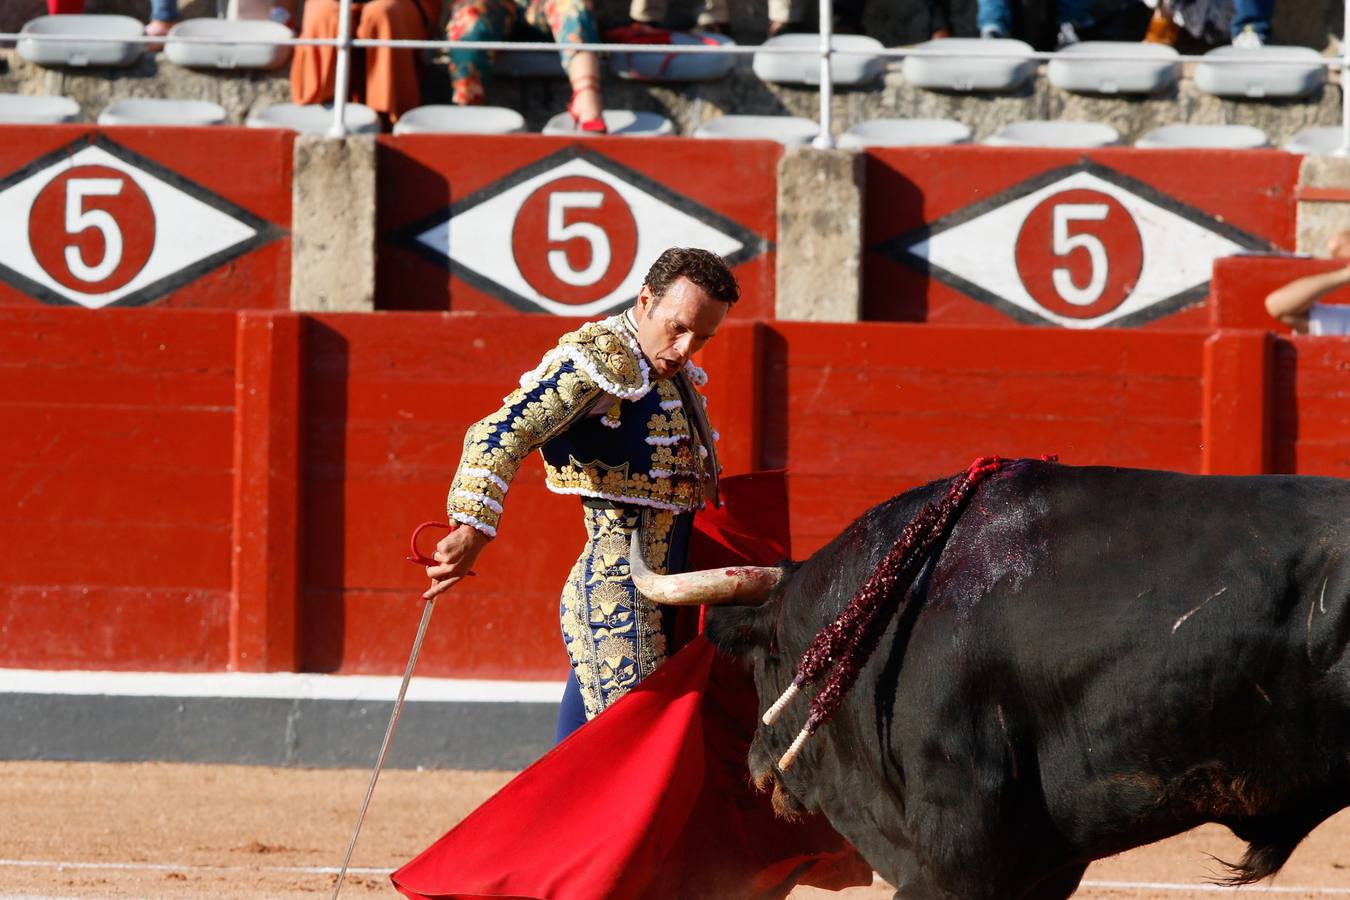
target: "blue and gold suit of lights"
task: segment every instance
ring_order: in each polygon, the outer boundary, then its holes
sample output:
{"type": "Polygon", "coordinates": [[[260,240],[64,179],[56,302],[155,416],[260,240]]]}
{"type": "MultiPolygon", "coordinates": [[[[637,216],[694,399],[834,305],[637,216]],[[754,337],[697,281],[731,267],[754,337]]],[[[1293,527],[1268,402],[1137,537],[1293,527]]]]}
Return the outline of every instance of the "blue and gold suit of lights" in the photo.
{"type": "Polygon", "coordinates": [[[623,313],[567,333],[493,413],[470,427],[448,499],[449,516],[494,538],[511,480],[528,453],[540,449],[550,491],[581,496],[588,541],[563,587],[560,609],[562,635],[588,719],[596,716],[665,660],[667,635],[661,610],[633,587],[628,561],[631,534],[638,528],[647,564],[656,572],[679,571],[684,565],[693,512],[702,506],[717,459],[685,407],[685,402],[707,403],[696,388],[707,380],[701,370],[689,364],[674,380],[653,381],[639,348],[631,314],[623,313]]]}

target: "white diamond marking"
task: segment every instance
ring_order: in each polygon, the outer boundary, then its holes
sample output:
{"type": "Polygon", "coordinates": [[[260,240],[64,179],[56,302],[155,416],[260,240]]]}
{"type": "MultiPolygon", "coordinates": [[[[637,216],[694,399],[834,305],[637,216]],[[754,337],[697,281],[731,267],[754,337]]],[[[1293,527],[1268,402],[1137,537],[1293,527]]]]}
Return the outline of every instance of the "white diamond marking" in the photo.
{"type": "Polygon", "coordinates": [[[242,243],[257,235],[257,230],[186,193],[180,189],[100,148],[92,145],[37,172],[0,193],[0,264],[72,301],[89,308],[102,308],[200,261],[242,243]],[[104,166],[123,172],[145,192],[155,216],[155,237],[151,253],[142,269],[128,283],[105,293],[84,293],[71,289],[52,278],[38,263],[28,238],[29,218],[35,200],[49,182],[72,168],[95,165],[104,166]]]}
{"type": "Polygon", "coordinates": [[[942,268],[1027,311],[1067,328],[1097,328],[1138,312],[1210,280],[1214,259],[1246,251],[1242,246],[1092,173],[1078,172],[906,248],[912,254],[942,268]],[[1073,189],[1089,189],[1109,195],[1120,202],[1135,220],[1143,245],[1143,266],[1135,289],[1120,306],[1094,319],[1073,319],[1047,309],[1030,296],[1023,284],[1015,261],[1016,239],[1024,220],[1046,197],[1073,189]]]}
{"type": "Polygon", "coordinates": [[[605,312],[637,296],[648,267],[669,246],[699,246],[725,257],[742,249],[744,244],[588,161],[578,158],[551,168],[418,235],[416,240],[431,250],[555,314],[569,316],[588,316],[605,312]],[[583,304],[564,304],[539,294],[523,277],[512,254],[514,222],[523,204],[539,187],[568,176],[585,176],[611,186],[628,205],[637,226],[637,245],[633,268],[621,284],[605,297],[583,304]]]}

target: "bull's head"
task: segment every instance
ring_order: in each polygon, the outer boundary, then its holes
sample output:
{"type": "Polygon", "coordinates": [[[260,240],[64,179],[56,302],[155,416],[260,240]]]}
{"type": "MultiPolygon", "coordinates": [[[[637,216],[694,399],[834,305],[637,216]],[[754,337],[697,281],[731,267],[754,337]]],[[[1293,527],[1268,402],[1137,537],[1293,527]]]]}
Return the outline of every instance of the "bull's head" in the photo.
{"type": "MultiPolygon", "coordinates": [[[[747,662],[752,667],[761,713],[791,683],[797,659],[805,645],[803,640],[793,641],[794,647],[785,647],[777,632],[785,592],[796,566],[792,564],[776,567],[730,567],[666,575],[654,574],[643,560],[638,534],[634,533],[629,559],[633,581],[643,595],[659,604],[715,606],[708,616],[708,637],[720,651],[747,662]]],[[[759,789],[773,788],[773,805],[783,816],[803,813],[806,807],[788,792],[776,764],[795,729],[782,724],[769,736],[764,728],[757,728],[747,761],[753,779],[759,789]]],[[[799,709],[796,716],[786,717],[796,721],[803,713],[799,709]]]]}

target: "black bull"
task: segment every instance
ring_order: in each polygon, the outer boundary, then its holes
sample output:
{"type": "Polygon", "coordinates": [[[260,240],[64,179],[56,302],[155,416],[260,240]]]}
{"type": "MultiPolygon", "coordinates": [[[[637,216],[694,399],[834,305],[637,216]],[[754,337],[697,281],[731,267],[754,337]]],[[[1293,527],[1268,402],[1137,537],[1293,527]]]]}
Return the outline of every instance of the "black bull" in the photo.
{"type": "MultiPolygon", "coordinates": [[[[1315,825],[1350,803],[1350,616],[1350,481],[1292,476],[1216,477],[1018,461],[982,484],[929,559],[837,714],[806,745],[795,767],[780,772],[775,763],[804,723],[808,700],[799,696],[773,726],[759,726],[749,755],[750,770],[759,783],[773,782],[779,806],[820,811],[907,900],[1069,897],[1089,862],[1209,822],[1223,823],[1251,846],[1229,880],[1250,882],[1274,873],[1315,825]]],[[[721,607],[709,613],[710,638],[724,650],[751,660],[762,711],[782,693],[810,639],[838,614],[922,506],[946,493],[948,480],[906,492],[867,512],[812,558],[794,567],[766,605],[721,607]]]]}

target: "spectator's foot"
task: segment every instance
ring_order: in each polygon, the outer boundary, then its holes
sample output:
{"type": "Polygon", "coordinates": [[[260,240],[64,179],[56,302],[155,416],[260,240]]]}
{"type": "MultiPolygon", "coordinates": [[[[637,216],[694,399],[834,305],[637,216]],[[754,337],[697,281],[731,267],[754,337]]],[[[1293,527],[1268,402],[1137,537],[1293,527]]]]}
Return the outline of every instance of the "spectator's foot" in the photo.
{"type": "Polygon", "coordinates": [[[1001,39],[1007,36],[1005,31],[1002,27],[995,25],[985,25],[980,30],[980,37],[983,39],[1001,39]]]}
{"type": "Polygon", "coordinates": [[[952,36],[950,30],[946,28],[938,28],[931,33],[930,38],[936,40],[949,38],[952,36]]]}
{"type": "Polygon", "coordinates": [[[767,36],[770,38],[785,34],[797,33],[801,33],[803,29],[802,23],[796,22],[785,22],[770,21],[768,28],[768,32],[767,36]]]}
{"type": "Polygon", "coordinates": [[[1080,43],[1080,39],[1077,28],[1073,23],[1069,22],[1060,23],[1056,38],[1056,50],[1061,50],[1073,45],[1080,43]]]}
{"type": "Polygon", "coordinates": [[[586,76],[577,78],[573,85],[573,94],[567,110],[577,130],[581,132],[593,134],[607,134],[607,127],[603,119],[600,89],[600,82],[598,78],[586,76]]]}
{"type": "Polygon", "coordinates": [[[696,24],[691,30],[692,33],[713,34],[727,36],[729,35],[729,25],[725,23],[712,22],[696,24]]]}
{"type": "Polygon", "coordinates": [[[1232,38],[1232,46],[1243,48],[1257,48],[1269,44],[1269,38],[1263,33],[1248,25],[1232,38]]]}
{"type": "MultiPolygon", "coordinates": [[[[163,37],[167,35],[171,29],[174,23],[160,20],[152,20],[145,25],[144,32],[147,36],[156,37],[163,37]]],[[[144,47],[145,52],[157,52],[163,49],[163,43],[147,43],[144,47]]]]}
{"type": "Polygon", "coordinates": [[[1143,42],[1160,44],[1175,47],[1181,38],[1183,28],[1160,9],[1155,11],[1149,23],[1143,42]]]}

